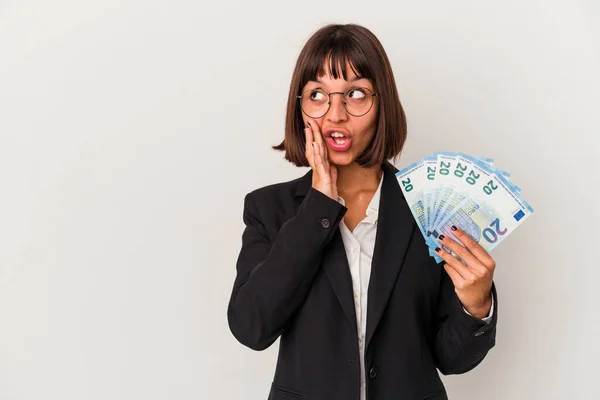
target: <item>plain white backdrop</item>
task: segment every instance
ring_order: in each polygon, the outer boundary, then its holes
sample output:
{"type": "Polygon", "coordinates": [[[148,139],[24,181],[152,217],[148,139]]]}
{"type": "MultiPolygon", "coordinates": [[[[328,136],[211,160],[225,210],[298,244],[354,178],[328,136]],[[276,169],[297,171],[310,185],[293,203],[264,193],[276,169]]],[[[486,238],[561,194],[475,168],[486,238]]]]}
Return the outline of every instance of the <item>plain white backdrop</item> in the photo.
{"type": "Polygon", "coordinates": [[[466,375],[443,377],[451,399],[552,400],[600,398],[596,367],[600,353],[600,322],[597,290],[600,280],[598,255],[600,116],[600,8],[597,1],[316,1],[288,2],[103,0],[0,1],[0,400],[54,400],[265,399],[273,376],[278,344],[261,353],[240,346],[230,333],[225,317],[241,240],[243,195],[258,187],[295,178],[306,172],[284,161],[270,146],[281,141],[289,83],[297,56],[311,34],[326,23],[358,23],[372,30],[382,42],[390,58],[408,121],[409,137],[397,167],[403,167],[437,150],[458,151],[495,158],[496,165],[508,171],[536,212],[492,253],[498,265],[495,277],[499,298],[499,321],[496,346],[480,366],[466,375]]]}

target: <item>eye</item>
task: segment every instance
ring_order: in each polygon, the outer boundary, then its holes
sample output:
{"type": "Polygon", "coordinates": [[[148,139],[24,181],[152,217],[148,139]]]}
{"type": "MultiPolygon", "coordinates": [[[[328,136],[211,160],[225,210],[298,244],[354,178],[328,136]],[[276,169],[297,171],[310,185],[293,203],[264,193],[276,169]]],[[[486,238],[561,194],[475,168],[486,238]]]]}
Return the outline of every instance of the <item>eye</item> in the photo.
{"type": "Polygon", "coordinates": [[[366,97],[366,91],[360,88],[353,88],[348,91],[348,97],[352,99],[356,99],[358,100],[362,99],[366,97]]]}
{"type": "Polygon", "coordinates": [[[316,101],[320,101],[324,100],[326,96],[325,93],[322,92],[318,90],[312,90],[309,95],[310,99],[316,101]]]}

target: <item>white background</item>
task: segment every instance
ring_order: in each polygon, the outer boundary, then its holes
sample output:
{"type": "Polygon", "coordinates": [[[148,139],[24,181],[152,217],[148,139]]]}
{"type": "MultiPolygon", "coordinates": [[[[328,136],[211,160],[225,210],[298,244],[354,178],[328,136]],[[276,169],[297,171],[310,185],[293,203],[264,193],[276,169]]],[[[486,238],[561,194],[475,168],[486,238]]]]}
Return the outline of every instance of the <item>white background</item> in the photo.
{"type": "Polygon", "coordinates": [[[306,172],[284,161],[270,146],[282,140],[286,96],[297,55],[311,34],[326,23],[360,23],[375,32],[388,53],[408,119],[409,137],[398,168],[440,149],[493,157],[497,166],[509,171],[536,212],[494,252],[499,300],[498,342],[481,365],[466,375],[443,377],[451,399],[552,400],[600,398],[597,370],[600,330],[597,289],[600,279],[598,255],[600,115],[600,8],[595,1],[302,1],[222,2],[128,0],[0,1],[0,6],[0,400],[265,399],[273,375],[277,345],[259,353],[245,348],[231,336],[226,321],[226,308],[235,274],[235,263],[241,243],[243,195],[260,186],[295,178],[306,172]]]}

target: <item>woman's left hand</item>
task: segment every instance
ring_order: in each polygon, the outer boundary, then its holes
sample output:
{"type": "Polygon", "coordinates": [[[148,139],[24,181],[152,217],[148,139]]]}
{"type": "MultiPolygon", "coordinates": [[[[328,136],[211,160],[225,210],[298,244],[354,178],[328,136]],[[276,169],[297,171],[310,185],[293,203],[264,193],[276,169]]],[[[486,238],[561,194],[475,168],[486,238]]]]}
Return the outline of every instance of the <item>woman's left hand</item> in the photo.
{"type": "Polygon", "coordinates": [[[444,235],[438,237],[439,241],[464,261],[462,262],[439,246],[436,250],[437,255],[445,261],[444,268],[449,275],[455,287],[455,291],[464,308],[474,317],[483,318],[489,314],[492,302],[491,290],[495,263],[487,251],[472,238],[460,228],[452,227],[452,233],[462,244],[444,235]]]}

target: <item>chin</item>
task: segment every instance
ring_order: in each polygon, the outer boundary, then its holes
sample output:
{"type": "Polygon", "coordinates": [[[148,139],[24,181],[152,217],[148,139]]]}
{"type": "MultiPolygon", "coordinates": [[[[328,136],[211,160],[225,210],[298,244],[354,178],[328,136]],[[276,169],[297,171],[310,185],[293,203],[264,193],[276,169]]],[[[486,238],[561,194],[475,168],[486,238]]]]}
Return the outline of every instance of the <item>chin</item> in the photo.
{"type": "Polygon", "coordinates": [[[330,153],[329,160],[331,164],[335,165],[336,166],[345,166],[353,163],[354,162],[354,158],[352,154],[348,153],[343,153],[331,154],[331,151],[330,153]]]}

